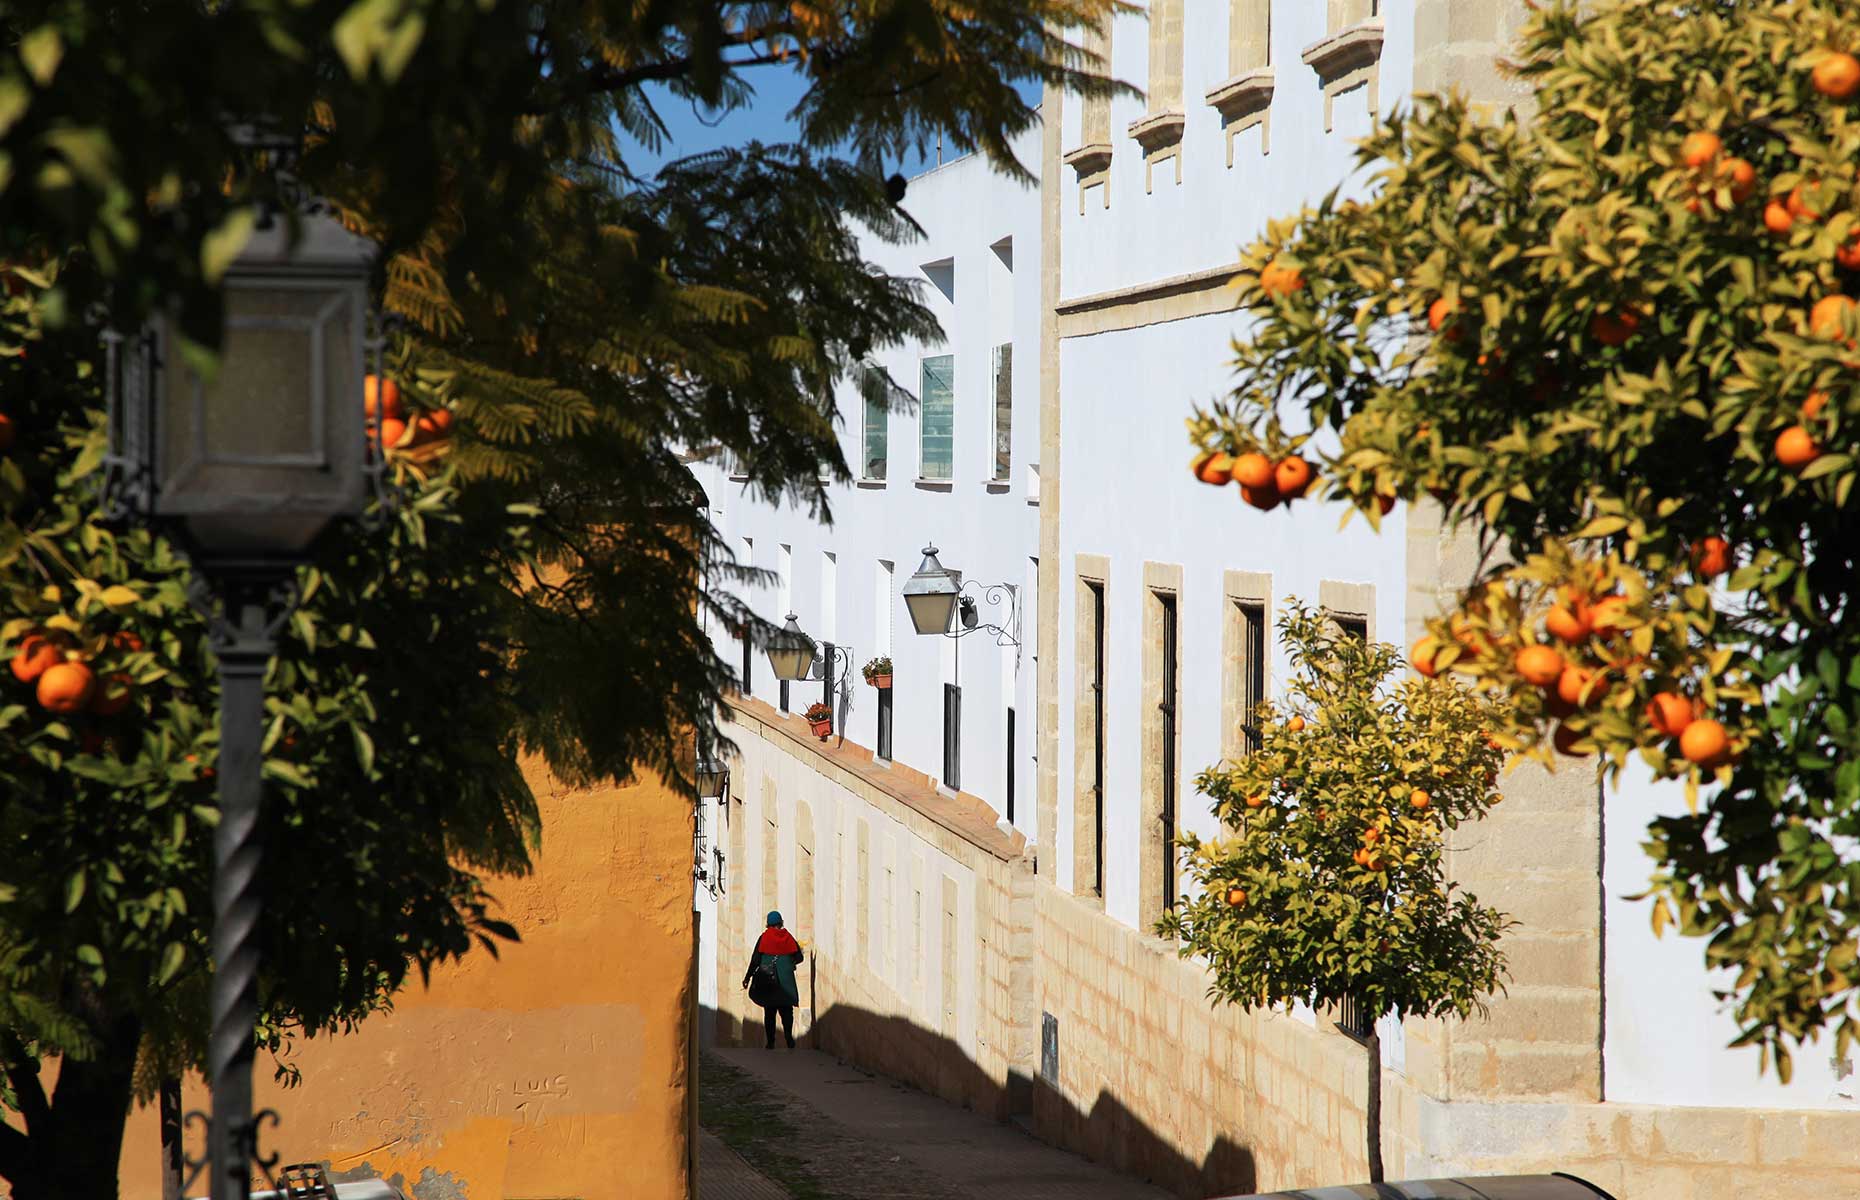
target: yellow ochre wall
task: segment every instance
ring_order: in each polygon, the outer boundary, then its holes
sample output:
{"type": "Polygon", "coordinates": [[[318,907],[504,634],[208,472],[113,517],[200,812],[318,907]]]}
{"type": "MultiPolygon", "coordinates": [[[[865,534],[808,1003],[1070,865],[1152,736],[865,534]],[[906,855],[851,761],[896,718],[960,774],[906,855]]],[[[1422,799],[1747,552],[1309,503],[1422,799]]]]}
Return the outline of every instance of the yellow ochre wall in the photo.
{"type": "MultiPolygon", "coordinates": [[[[287,1090],[272,1083],[270,1059],[259,1057],[257,1106],[276,1108],[282,1122],[264,1133],[263,1149],[281,1152],[283,1162],[327,1161],[338,1180],[380,1176],[420,1200],[656,1200],[691,1196],[695,1080],[691,1073],[696,933],[692,905],[692,806],[649,775],[633,786],[582,791],[561,790],[538,764],[527,768],[543,816],[543,843],[531,877],[492,880],[491,890],[523,941],[435,971],[429,988],[416,980],[396,998],[396,1011],[369,1019],[353,1035],[303,1041],[291,1055],[304,1074],[301,1087],[287,1090]]],[[[135,1113],[125,1139],[122,1200],[161,1200],[158,1129],[152,1105],[135,1113]]],[[[204,1091],[190,1079],[184,1107],[205,1107],[204,1091]]],[[[204,1178],[189,1192],[205,1194],[204,1178]]]]}

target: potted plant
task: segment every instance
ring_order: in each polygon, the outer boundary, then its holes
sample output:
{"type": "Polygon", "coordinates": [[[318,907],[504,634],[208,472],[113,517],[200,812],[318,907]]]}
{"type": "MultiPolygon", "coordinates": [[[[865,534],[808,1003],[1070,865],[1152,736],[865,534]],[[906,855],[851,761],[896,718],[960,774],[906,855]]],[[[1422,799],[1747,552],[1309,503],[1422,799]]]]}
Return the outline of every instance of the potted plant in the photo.
{"type": "Polygon", "coordinates": [[[887,656],[877,656],[868,661],[861,670],[865,680],[876,689],[889,689],[892,685],[893,668],[891,659],[887,656]]]}
{"type": "Polygon", "coordinates": [[[804,715],[810,726],[811,731],[823,741],[830,735],[832,727],[832,711],[826,703],[817,701],[808,707],[804,715]]]}

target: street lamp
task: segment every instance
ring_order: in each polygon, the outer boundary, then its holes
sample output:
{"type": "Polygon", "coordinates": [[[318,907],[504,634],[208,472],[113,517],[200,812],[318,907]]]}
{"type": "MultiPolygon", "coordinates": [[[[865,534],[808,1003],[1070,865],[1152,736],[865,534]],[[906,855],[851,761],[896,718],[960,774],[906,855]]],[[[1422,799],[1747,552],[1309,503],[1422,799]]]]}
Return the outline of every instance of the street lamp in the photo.
{"type": "Polygon", "coordinates": [[[719,758],[703,758],[698,761],[695,772],[698,797],[700,801],[714,800],[721,803],[726,797],[731,775],[726,764],[719,758]]]}
{"type": "Polygon", "coordinates": [[[779,680],[796,681],[806,679],[815,655],[815,645],[812,639],[798,627],[796,614],[788,613],[784,627],[771,637],[767,650],[767,655],[774,674],[779,680]]]}
{"type": "Polygon", "coordinates": [[[106,504],[115,516],[152,523],[184,548],[195,567],[189,596],[206,616],[218,659],[221,693],[218,823],[214,844],[211,1011],[208,1065],[212,1104],[207,1152],[212,1200],[247,1200],[258,1134],[251,1108],[263,867],[262,788],[263,680],[279,630],[297,601],[297,573],[319,535],[336,520],[361,514],[379,476],[380,453],[364,424],[363,384],[367,358],[379,349],[370,336],[368,286],[376,249],[312,203],[262,223],[223,277],[224,333],[217,370],[204,372],[179,351],[176,322],[166,314],[132,337],[106,333],[111,450],[107,463],[106,504]]]}
{"type": "Polygon", "coordinates": [[[921,635],[943,634],[949,630],[956,607],[960,589],[952,573],[943,567],[937,557],[937,547],[928,544],[923,551],[924,557],[919,567],[902,589],[902,595],[916,632],[921,635]]]}
{"type": "Polygon", "coordinates": [[[921,635],[937,635],[959,638],[982,629],[994,634],[998,645],[1019,647],[1019,615],[1012,588],[1006,584],[978,585],[968,582],[959,583],[960,573],[943,567],[937,556],[937,548],[933,545],[925,547],[922,563],[902,589],[902,595],[916,632],[921,635]],[[984,603],[1007,609],[1008,626],[980,623],[975,596],[968,594],[972,589],[981,593],[984,603]],[[952,629],[952,619],[960,614],[960,629],[952,629]]]}

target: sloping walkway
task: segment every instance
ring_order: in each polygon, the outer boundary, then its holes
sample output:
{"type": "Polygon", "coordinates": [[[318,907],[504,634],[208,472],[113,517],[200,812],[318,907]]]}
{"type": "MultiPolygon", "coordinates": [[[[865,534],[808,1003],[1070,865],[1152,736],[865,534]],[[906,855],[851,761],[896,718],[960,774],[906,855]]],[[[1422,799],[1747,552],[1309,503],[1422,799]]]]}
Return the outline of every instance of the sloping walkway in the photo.
{"type": "Polygon", "coordinates": [[[720,1140],[717,1148],[767,1178],[773,1192],[748,1192],[727,1161],[712,1182],[710,1136],[701,1145],[699,1200],[989,1200],[1170,1200],[1169,1193],[1125,1177],[1035,1139],[1017,1127],[996,1122],[817,1052],[720,1048],[704,1052],[700,1093],[700,1123],[720,1140]]]}

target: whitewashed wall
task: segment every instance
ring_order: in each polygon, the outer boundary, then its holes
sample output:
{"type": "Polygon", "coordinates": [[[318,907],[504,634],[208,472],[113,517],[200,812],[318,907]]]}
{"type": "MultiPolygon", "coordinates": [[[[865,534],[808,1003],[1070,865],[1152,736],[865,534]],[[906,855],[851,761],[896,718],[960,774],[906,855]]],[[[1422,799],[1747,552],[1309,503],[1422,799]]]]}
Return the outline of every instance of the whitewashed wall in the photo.
{"type": "MultiPolygon", "coordinates": [[[[1217,822],[1191,784],[1196,771],[1221,757],[1223,571],[1234,569],[1271,574],[1273,618],[1289,594],[1316,606],[1323,580],[1375,586],[1374,637],[1399,643],[1404,620],[1405,514],[1398,508],[1377,536],[1359,519],[1339,533],[1340,506],[1303,502],[1266,514],[1242,505],[1236,488],[1212,489],[1191,479],[1182,418],[1230,386],[1231,338],[1245,331],[1240,315],[1218,314],[1066,339],[1061,347],[1059,775],[1056,869],[1060,887],[1073,887],[1074,717],[1080,666],[1075,660],[1077,555],[1107,556],[1106,909],[1133,926],[1138,919],[1143,563],[1182,566],[1178,818],[1185,829],[1212,834],[1217,822]]],[[[1233,264],[1243,244],[1340,183],[1360,194],[1365,181],[1352,175],[1354,142],[1372,128],[1367,95],[1360,87],[1335,98],[1333,130],[1323,130],[1324,100],[1317,74],[1300,60],[1304,47],[1325,37],[1325,5],[1280,1],[1273,6],[1269,57],[1276,73],[1269,154],[1262,154],[1259,128],[1238,135],[1229,169],[1219,114],[1202,98],[1228,75],[1228,2],[1187,0],[1182,184],[1169,163],[1158,164],[1146,195],[1144,155],[1125,130],[1145,110],[1140,100],[1118,100],[1112,109],[1112,193],[1108,210],[1094,188],[1079,205],[1075,175],[1062,168],[1061,301],[1233,264]]],[[[1386,39],[1380,63],[1380,97],[1385,111],[1407,95],[1412,79],[1412,10],[1408,2],[1384,2],[1386,39]]],[[[1147,25],[1140,15],[1119,18],[1111,42],[1115,73],[1141,87],[1147,75],[1147,25]]],[[[1272,694],[1281,696],[1290,665],[1275,639],[1267,679],[1272,694]]],[[[1082,142],[1080,103],[1066,105],[1061,146],[1069,150],[1082,142]]]]}
{"type": "MultiPolygon", "coordinates": [[[[759,613],[779,623],[787,596],[803,630],[851,647],[851,710],[843,729],[849,741],[876,747],[877,700],[857,669],[875,654],[889,653],[895,663],[893,760],[937,777],[942,771],[943,683],[962,686],[961,787],[1006,814],[1005,708],[1013,702],[1018,714],[1015,823],[1032,833],[1034,784],[1032,695],[1035,610],[1027,591],[1030,556],[1038,550],[1038,508],[1029,501],[1029,477],[1038,449],[1038,319],[1040,258],[1037,189],[993,173],[983,159],[971,156],[911,179],[903,207],[926,229],[927,238],[901,246],[865,238],[867,258],[889,273],[923,282],[922,295],[946,333],[945,344],[878,350],[873,358],[915,397],[924,356],[953,352],[956,362],[954,470],[949,485],[920,485],[917,411],[890,413],[888,479],[832,487],[830,526],[788,506],[773,507],[755,498],[714,464],[696,465],[719,529],[741,557],[751,545],[753,565],[777,570],[785,556],[792,564],[787,586],[759,588],[750,598],[759,613]],[[981,630],[957,641],[914,634],[899,594],[931,542],[939,547],[943,564],[979,584],[1012,584],[1020,617],[1020,653],[981,630]],[[1012,463],[1007,483],[994,485],[992,347],[1005,341],[1014,344],[1012,463]],[[923,265],[954,261],[954,301],[930,284],[923,265]],[[880,595],[880,562],[891,563],[888,593],[880,595]],[[1011,238],[1012,270],[993,247],[1011,238]],[[823,595],[823,579],[831,575],[834,595],[823,595]]],[[[862,466],[863,407],[855,387],[847,385],[839,396],[842,446],[856,473],[862,466]]],[[[752,671],[753,695],[775,705],[780,691],[764,655],[757,654],[752,671]]],[[[796,715],[821,696],[818,682],[792,684],[790,708],[796,715]]],[[[1016,143],[1021,162],[1038,170],[1038,129],[1016,143]]],[[[731,664],[740,663],[740,643],[716,630],[717,651],[731,664]]],[[[984,623],[1010,623],[1011,610],[981,605],[984,623]]]]}
{"type": "Polygon", "coordinates": [[[1643,765],[1634,762],[1618,787],[1609,788],[1604,817],[1605,853],[1605,1091],[1608,1099],[1625,1103],[1850,1110],[1860,1109],[1860,1086],[1851,1051],[1843,1068],[1833,1064],[1830,1037],[1796,1053],[1792,1081],[1785,1086],[1772,1071],[1759,1077],[1756,1050],[1726,1048],[1738,1031],[1728,1009],[1714,998],[1711,988],[1729,986],[1731,973],[1704,970],[1704,939],[1683,937],[1670,929],[1655,939],[1650,926],[1650,902],[1628,899],[1646,889],[1653,865],[1641,848],[1651,819],[1686,813],[1682,787],[1655,781],[1643,765]]]}

